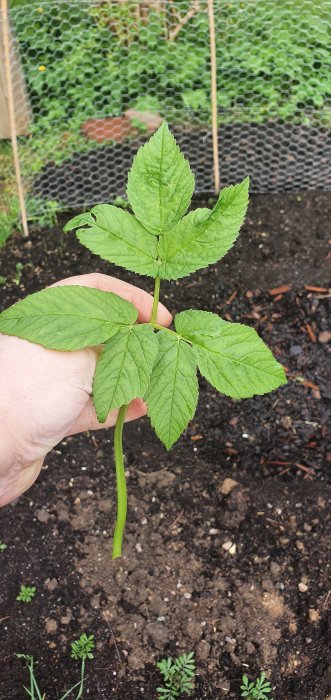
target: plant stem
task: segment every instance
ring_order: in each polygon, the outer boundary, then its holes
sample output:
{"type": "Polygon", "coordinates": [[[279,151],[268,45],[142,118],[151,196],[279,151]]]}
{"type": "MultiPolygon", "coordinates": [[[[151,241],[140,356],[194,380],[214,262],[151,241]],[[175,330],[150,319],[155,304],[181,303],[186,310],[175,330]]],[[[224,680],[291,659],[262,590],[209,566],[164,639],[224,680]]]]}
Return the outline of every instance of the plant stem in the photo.
{"type": "Polygon", "coordinates": [[[157,315],[159,299],[160,287],[160,278],[156,276],[155,280],[154,289],[154,298],[151,317],[150,322],[151,324],[155,324],[157,321],[157,315]]]}
{"type": "Polygon", "coordinates": [[[76,695],[76,700],[78,700],[81,698],[83,691],[84,683],[85,665],[85,660],[83,657],[82,661],[81,670],[81,676],[80,685],[77,696],[76,695]]]}
{"type": "Polygon", "coordinates": [[[128,407],[127,405],[123,405],[120,409],[116,423],[114,435],[114,452],[116,473],[117,495],[117,510],[116,523],[114,532],[112,558],[114,559],[122,555],[122,542],[124,529],[126,520],[127,506],[127,496],[125,475],[123,454],[122,435],[125,418],[128,407]]]}
{"type": "Polygon", "coordinates": [[[180,334],[177,333],[177,332],[163,326],[159,324],[155,323],[151,323],[151,324],[155,330],[161,331],[165,331],[174,335],[178,338],[181,338],[180,334]]]}
{"type": "MultiPolygon", "coordinates": [[[[122,440],[123,428],[128,407],[126,404],[120,408],[115,427],[114,436],[114,453],[116,474],[117,494],[117,513],[113,541],[112,558],[114,559],[121,556],[122,552],[122,543],[124,530],[126,521],[127,507],[127,494],[125,474],[123,454],[123,445],[122,440]]],[[[156,325],[160,288],[160,278],[156,276],[154,287],[154,298],[150,322],[156,325]]],[[[79,695],[76,700],[81,696],[79,695]]]]}

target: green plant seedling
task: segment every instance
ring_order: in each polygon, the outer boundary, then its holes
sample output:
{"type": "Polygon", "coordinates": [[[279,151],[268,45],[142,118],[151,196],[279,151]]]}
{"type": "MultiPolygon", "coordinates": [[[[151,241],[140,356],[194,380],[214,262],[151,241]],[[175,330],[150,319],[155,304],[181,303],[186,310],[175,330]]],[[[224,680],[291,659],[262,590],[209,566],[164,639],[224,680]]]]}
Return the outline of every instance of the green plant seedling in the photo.
{"type": "Polygon", "coordinates": [[[246,674],[243,675],[241,688],[241,697],[250,700],[272,700],[269,696],[272,691],[271,686],[268,680],[266,680],[266,675],[263,671],[260,676],[254,681],[249,681],[249,680],[246,674]]]}
{"type": "MultiPolygon", "coordinates": [[[[82,696],[84,688],[86,659],[92,659],[93,655],[92,651],[94,648],[94,636],[83,633],[79,639],[71,643],[71,658],[81,661],[81,674],[80,681],[73,686],[62,695],[60,700],[65,700],[76,690],[75,700],[79,700],[82,696]]],[[[34,669],[34,660],[31,655],[21,654],[16,654],[17,658],[23,659],[26,663],[29,673],[30,688],[23,686],[28,695],[31,700],[45,700],[46,696],[41,692],[36,679],[34,669]]]]}
{"type": "Polygon", "coordinates": [[[24,268],[24,264],[20,262],[17,262],[15,266],[15,273],[14,280],[17,286],[18,285],[19,285],[21,281],[22,273],[24,268]]]}
{"type": "Polygon", "coordinates": [[[184,654],[180,656],[175,660],[169,657],[160,661],[156,665],[163,678],[164,686],[157,688],[158,700],[176,700],[185,694],[190,695],[194,688],[195,668],[194,651],[188,654],[184,654]]]}
{"type": "Polygon", "coordinates": [[[4,285],[6,283],[6,279],[8,278],[4,277],[6,276],[0,275],[0,285],[4,285]]]}
{"type": "Polygon", "coordinates": [[[71,643],[71,658],[81,661],[81,676],[79,688],[76,700],[80,699],[83,693],[86,659],[94,659],[93,650],[95,645],[94,642],[94,635],[86,635],[86,633],[83,633],[78,640],[71,643]]]}
{"type": "Polygon", "coordinates": [[[7,548],[7,544],[3,543],[0,539],[0,552],[2,552],[6,550],[7,548]]]}
{"type": "Polygon", "coordinates": [[[129,403],[136,397],[144,398],[148,407],[148,415],[158,437],[169,450],[183,432],[194,415],[198,398],[197,370],[220,392],[235,399],[246,398],[267,393],[286,383],[285,372],[254,329],[239,323],[231,323],[208,311],[190,310],[176,314],[172,330],[158,325],[157,316],[161,280],[179,280],[223,258],[236,240],[247,210],[249,179],[223,189],[213,209],[201,208],[186,213],[194,190],[194,177],[189,164],[180,151],[167,125],[163,124],[138,152],[128,176],[127,195],[133,214],[113,205],[97,205],[90,211],[74,217],[65,227],[65,231],[77,229],[77,239],[93,253],[110,262],[140,274],[154,278],[154,301],[149,323],[137,324],[137,311],[133,305],[112,293],[76,286],[55,287],[42,290],[22,300],[0,314],[0,332],[20,337],[54,350],[71,351],[99,344],[103,346],[96,368],[93,384],[93,401],[99,421],[103,423],[112,409],[119,409],[114,435],[114,447],[117,488],[117,517],[113,542],[113,558],[120,556],[127,506],[122,440],[123,425],[129,403]]]}
{"type": "Polygon", "coordinates": [[[20,589],[19,595],[16,598],[16,600],[22,602],[26,603],[30,603],[34,597],[36,592],[36,587],[34,586],[30,587],[23,584],[21,584],[20,589]]]}

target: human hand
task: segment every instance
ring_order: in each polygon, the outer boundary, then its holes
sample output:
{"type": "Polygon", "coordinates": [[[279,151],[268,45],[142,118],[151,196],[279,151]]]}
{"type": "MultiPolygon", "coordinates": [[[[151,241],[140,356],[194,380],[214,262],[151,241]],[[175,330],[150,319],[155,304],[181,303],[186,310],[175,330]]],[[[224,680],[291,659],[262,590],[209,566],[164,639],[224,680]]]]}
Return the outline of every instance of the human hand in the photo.
{"type": "MultiPolygon", "coordinates": [[[[92,402],[92,382],[98,356],[98,348],[92,348],[71,352],[52,351],[21,339],[0,334],[0,507],[15,499],[31,486],[39,474],[46,454],[65,437],[84,431],[114,426],[119,411],[111,411],[104,425],[98,422],[92,402]]],[[[95,273],[64,279],[55,285],[80,285],[112,292],[133,303],[138,311],[138,321],[143,322],[149,321],[154,300],[147,292],[117,279],[101,274],[95,273]]],[[[127,421],[142,417],[147,411],[142,399],[136,399],[130,405],[126,417],[127,421]]],[[[171,314],[159,303],[157,323],[166,326],[171,323],[171,314]]]]}

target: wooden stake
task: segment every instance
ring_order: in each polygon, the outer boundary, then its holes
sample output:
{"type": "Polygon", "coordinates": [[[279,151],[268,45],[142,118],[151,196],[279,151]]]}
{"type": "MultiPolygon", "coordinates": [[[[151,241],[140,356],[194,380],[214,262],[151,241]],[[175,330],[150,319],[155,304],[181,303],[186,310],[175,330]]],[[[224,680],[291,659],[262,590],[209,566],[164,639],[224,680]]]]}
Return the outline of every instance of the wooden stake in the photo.
{"type": "Polygon", "coordinates": [[[213,0],[208,0],[209,31],[210,33],[210,51],[211,73],[211,106],[212,128],[213,152],[214,180],[215,195],[219,193],[220,185],[219,162],[218,130],[217,107],[217,78],[216,55],[215,27],[214,18],[214,4],[213,0]]]}
{"type": "Polygon", "coordinates": [[[5,64],[5,71],[7,88],[8,110],[13,157],[21,216],[24,237],[28,238],[29,234],[27,220],[24,193],[20,165],[17,140],[14,102],[11,67],[10,58],[9,33],[8,6],[7,0],[1,0],[1,7],[3,18],[2,26],[3,28],[3,40],[5,64]]]}

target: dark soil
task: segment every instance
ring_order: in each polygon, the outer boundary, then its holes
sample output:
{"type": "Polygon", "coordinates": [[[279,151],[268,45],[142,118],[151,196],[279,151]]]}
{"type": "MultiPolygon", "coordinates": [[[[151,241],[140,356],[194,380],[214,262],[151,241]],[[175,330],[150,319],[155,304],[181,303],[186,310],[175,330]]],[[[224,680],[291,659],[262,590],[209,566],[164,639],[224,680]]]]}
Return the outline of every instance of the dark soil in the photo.
{"type": "MultiPolygon", "coordinates": [[[[240,181],[245,174],[251,177],[251,192],[279,192],[318,188],[331,189],[331,131],[325,128],[271,122],[266,124],[228,124],[219,128],[219,166],[222,186],[240,181]]],[[[125,194],[126,177],[137,149],[148,137],[143,137],[130,141],[93,148],[85,154],[77,153],[61,165],[47,164],[33,186],[33,196],[56,200],[66,207],[82,207],[87,203],[112,200],[125,194]]],[[[196,191],[206,193],[213,192],[213,152],[211,132],[200,128],[183,130],[173,126],[173,132],[179,145],[189,160],[196,177],[196,191]]]]}
{"type": "MultiPolygon", "coordinates": [[[[195,650],[198,670],[194,700],[240,697],[239,688],[243,672],[254,678],[263,669],[272,680],[274,700],[331,700],[330,626],[327,618],[330,601],[330,481],[328,467],[331,457],[327,434],[329,387],[328,382],[327,326],[329,295],[327,291],[329,220],[326,194],[319,193],[254,197],[240,241],[223,262],[176,284],[164,283],[161,296],[171,311],[194,307],[214,311],[227,318],[254,326],[288,370],[289,384],[271,395],[238,402],[220,396],[202,380],[198,412],[183,437],[169,454],[162,448],[145,419],[124,428],[129,495],[129,512],[123,559],[111,562],[111,542],[115,505],[111,431],[68,438],[49,455],[38,482],[21,499],[0,511],[0,539],[9,546],[0,556],[1,571],[0,594],[0,700],[23,700],[26,672],[14,652],[30,653],[38,660],[37,675],[48,700],[60,698],[60,692],[78,679],[79,665],[70,659],[70,642],[84,631],[95,634],[96,652],[87,669],[86,696],[98,700],[155,699],[160,679],[154,667],[157,659],[185,651],[195,650]],[[29,605],[15,601],[20,583],[37,586],[36,596],[29,605]]],[[[1,307],[64,276],[95,270],[109,272],[149,289],[152,282],[121,271],[94,258],[71,237],[64,238],[60,228],[32,233],[32,247],[27,247],[15,236],[1,253],[1,274],[8,276],[1,293],[1,307]],[[25,264],[19,285],[14,280],[17,262],[25,264]]]]}

